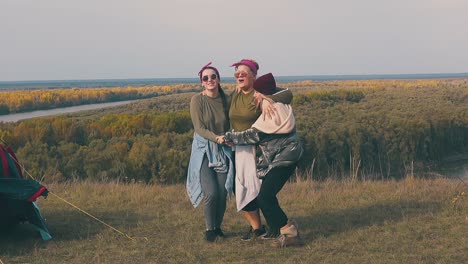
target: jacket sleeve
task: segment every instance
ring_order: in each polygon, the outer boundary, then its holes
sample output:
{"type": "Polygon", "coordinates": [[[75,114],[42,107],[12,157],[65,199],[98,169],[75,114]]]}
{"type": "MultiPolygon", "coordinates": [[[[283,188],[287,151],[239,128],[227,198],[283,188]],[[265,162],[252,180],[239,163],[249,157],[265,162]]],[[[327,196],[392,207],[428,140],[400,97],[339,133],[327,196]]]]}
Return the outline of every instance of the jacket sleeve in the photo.
{"type": "Polygon", "coordinates": [[[256,144],[260,141],[260,137],[258,132],[257,130],[253,128],[249,128],[249,129],[239,132],[230,131],[225,133],[225,141],[230,142],[231,142],[236,145],[251,145],[256,144]]]}
{"type": "Polygon", "coordinates": [[[286,88],[281,88],[277,87],[276,91],[277,92],[269,96],[274,102],[278,102],[286,104],[291,104],[293,97],[292,91],[286,88]]]}

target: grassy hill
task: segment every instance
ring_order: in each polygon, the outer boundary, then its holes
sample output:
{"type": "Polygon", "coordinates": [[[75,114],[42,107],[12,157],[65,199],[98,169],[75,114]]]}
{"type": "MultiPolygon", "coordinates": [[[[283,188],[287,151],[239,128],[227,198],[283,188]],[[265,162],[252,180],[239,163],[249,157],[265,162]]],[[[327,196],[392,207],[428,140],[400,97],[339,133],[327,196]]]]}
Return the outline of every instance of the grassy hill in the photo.
{"type": "Polygon", "coordinates": [[[14,229],[6,231],[0,236],[0,259],[5,263],[468,263],[468,199],[459,193],[468,189],[467,185],[460,181],[440,178],[423,180],[412,177],[399,181],[303,181],[287,184],[280,194],[280,202],[290,217],[298,221],[305,246],[301,248],[272,249],[269,244],[261,241],[245,242],[240,240],[240,234],[248,227],[241,214],[236,212],[234,199],[229,200],[223,228],[228,236],[225,240],[210,244],[203,241],[204,225],[202,207],[193,209],[186,195],[184,185],[162,186],[135,184],[81,182],[69,184],[52,184],[48,186],[51,191],[85,210],[132,237],[133,241],[95,221],[58,199],[53,194],[39,202],[53,237],[50,242],[43,242],[29,225],[21,225],[14,229]]]}
{"type": "Polygon", "coordinates": [[[36,177],[45,180],[51,193],[48,199],[38,200],[53,237],[53,241],[43,242],[29,224],[0,231],[0,263],[259,263],[468,263],[468,184],[458,179],[444,179],[435,168],[438,162],[457,156],[464,167],[466,163],[468,120],[468,79],[453,80],[361,81],[298,82],[288,85],[295,93],[293,104],[298,123],[298,132],[304,140],[307,153],[301,165],[305,169],[296,182],[288,183],[279,195],[281,204],[289,216],[297,220],[305,247],[275,250],[262,241],[246,242],[240,240],[240,236],[247,228],[247,223],[240,213],[236,212],[234,198],[229,201],[223,228],[228,238],[210,245],[203,240],[204,224],[202,207],[193,209],[186,194],[184,184],[192,134],[188,105],[193,92],[158,97],[139,101],[126,106],[23,121],[17,123],[0,124],[0,136],[13,145],[24,166],[36,177]],[[128,235],[131,239],[105,226],[57,198],[62,197],[128,235]],[[405,176],[413,173],[413,168],[419,178],[405,176]],[[121,181],[137,183],[125,184],[121,181]]]}
{"type": "MultiPolygon", "coordinates": [[[[292,103],[297,123],[297,131],[304,144],[305,152],[299,164],[300,172],[309,171],[315,181],[330,177],[366,179],[380,179],[401,178],[410,173],[415,173],[421,177],[435,172],[440,173],[443,166],[448,167],[446,160],[462,157],[459,161],[463,167],[468,161],[468,79],[435,80],[375,80],[315,82],[306,81],[283,84],[294,92],[294,99],[292,103]]],[[[189,160],[193,131],[189,110],[189,104],[193,87],[181,85],[167,88],[168,92],[181,90],[188,91],[138,101],[120,107],[26,120],[15,123],[0,123],[0,137],[10,144],[32,174],[48,182],[85,180],[104,181],[116,180],[138,181],[154,184],[179,184],[184,182],[189,160]]]]}

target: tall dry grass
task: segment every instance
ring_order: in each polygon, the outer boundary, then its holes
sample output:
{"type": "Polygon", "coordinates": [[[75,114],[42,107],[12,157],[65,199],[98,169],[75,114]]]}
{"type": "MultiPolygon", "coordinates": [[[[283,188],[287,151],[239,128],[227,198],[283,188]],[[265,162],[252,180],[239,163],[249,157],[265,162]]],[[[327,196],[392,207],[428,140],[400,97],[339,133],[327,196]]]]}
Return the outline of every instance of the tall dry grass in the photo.
{"type": "Polygon", "coordinates": [[[70,184],[53,184],[48,186],[51,191],[131,236],[131,240],[106,227],[51,196],[39,202],[53,237],[50,242],[43,242],[29,225],[22,225],[3,234],[0,238],[0,258],[5,263],[468,263],[468,201],[460,193],[468,188],[459,181],[444,179],[421,180],[409,177],[401,181],[300,181],[287,184],[279,195],[280,203],[290,217],[298,221],[305,246],[301,248],[272,249],[269,244],[261,241],[243,242],[239,237],[248,225],[240,214],[236,212],[234,199],[229,200],[223,228],[228,238],[211,244],[203,241],[204,222],[202,208],[192,208],[183,185],[165,186],[155,186],[135,184],[81,182],[70,184]]]}

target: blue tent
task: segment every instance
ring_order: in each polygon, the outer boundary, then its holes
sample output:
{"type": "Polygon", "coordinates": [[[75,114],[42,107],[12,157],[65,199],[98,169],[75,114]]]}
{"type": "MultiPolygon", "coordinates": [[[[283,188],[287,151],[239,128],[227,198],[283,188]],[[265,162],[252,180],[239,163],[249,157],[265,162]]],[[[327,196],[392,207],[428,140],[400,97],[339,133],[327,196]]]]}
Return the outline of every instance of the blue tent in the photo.
{"type": "Polygon", "coordinates": [[[49,240],[52,238],[48,230],[39,208],[35,201],[39,196],[47,196],[48,190],[41,184],[34,180],[24,178],[22,174],[15,155],[13,151],[8,147],[0,146],[0,220],[0,226],[4,227],[24,222],[30,222],[40,234],[43,240],[49,240]]]}

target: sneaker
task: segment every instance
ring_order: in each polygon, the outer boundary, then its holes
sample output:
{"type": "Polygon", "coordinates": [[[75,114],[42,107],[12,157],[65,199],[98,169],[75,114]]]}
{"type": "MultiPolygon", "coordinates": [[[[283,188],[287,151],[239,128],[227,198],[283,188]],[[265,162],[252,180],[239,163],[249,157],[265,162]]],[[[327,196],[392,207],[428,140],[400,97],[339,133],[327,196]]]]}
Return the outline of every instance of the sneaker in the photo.
{"type": "Polygon", "coordinates": [[[280,235],[279,237],[275,239],[272,243],[272,247],[277,248],[281,248],[295,246],[302,246],[303,244],[302,240],[299,235],[291,237],[286,235],[280,235]]]}
{"type": "Polygon", "coordinates": [[[277,238],[281,235],[280,234],[279,230],[268,230],[266,234],[260,238],[264,239],[262,240],[272,240],[277,238]]]}
{"type": "Polygon", "coordinates": [[[280,233],[281,234],[291,237],[297,236],[299,234],[299,230],[297,222],[294,220],[289,220],[287,223],[286,227],[281,228],[280,233]]]}
{"type": "Polygon", "coordinates": [[[217,237],[217,234],[215,230],[208,230],[206,231],[205,232],[205,237],[204,237],[207,242],[215,242],[217,237]]]}
{"type": "Polygon", "coordinates": [[[288,223],[288,227],[281,230],[280,231],[280,236],[275,239],[271,245],[275,248],[280,248],[292,246],[302,246],[303,242],[299,234],[298,226],[297,222],[293,220],[289,220],[288,223]]]}
{"type": "Polygon", "coordinates": [[[215,228],[214,231],[218,237],[219,236],[221,238],[225,238],[225,235],[221,228],[215,228]]]}
{"type": "Polygon", "coordinates": [[[254,230],[251,226],[249,230],[243,235],[241,239],[244,241],[255,240],[255,239],[260,237],[266,234],[265,226],[263,225],[262,224],[261,228],[257,229],[254,230]]]}

